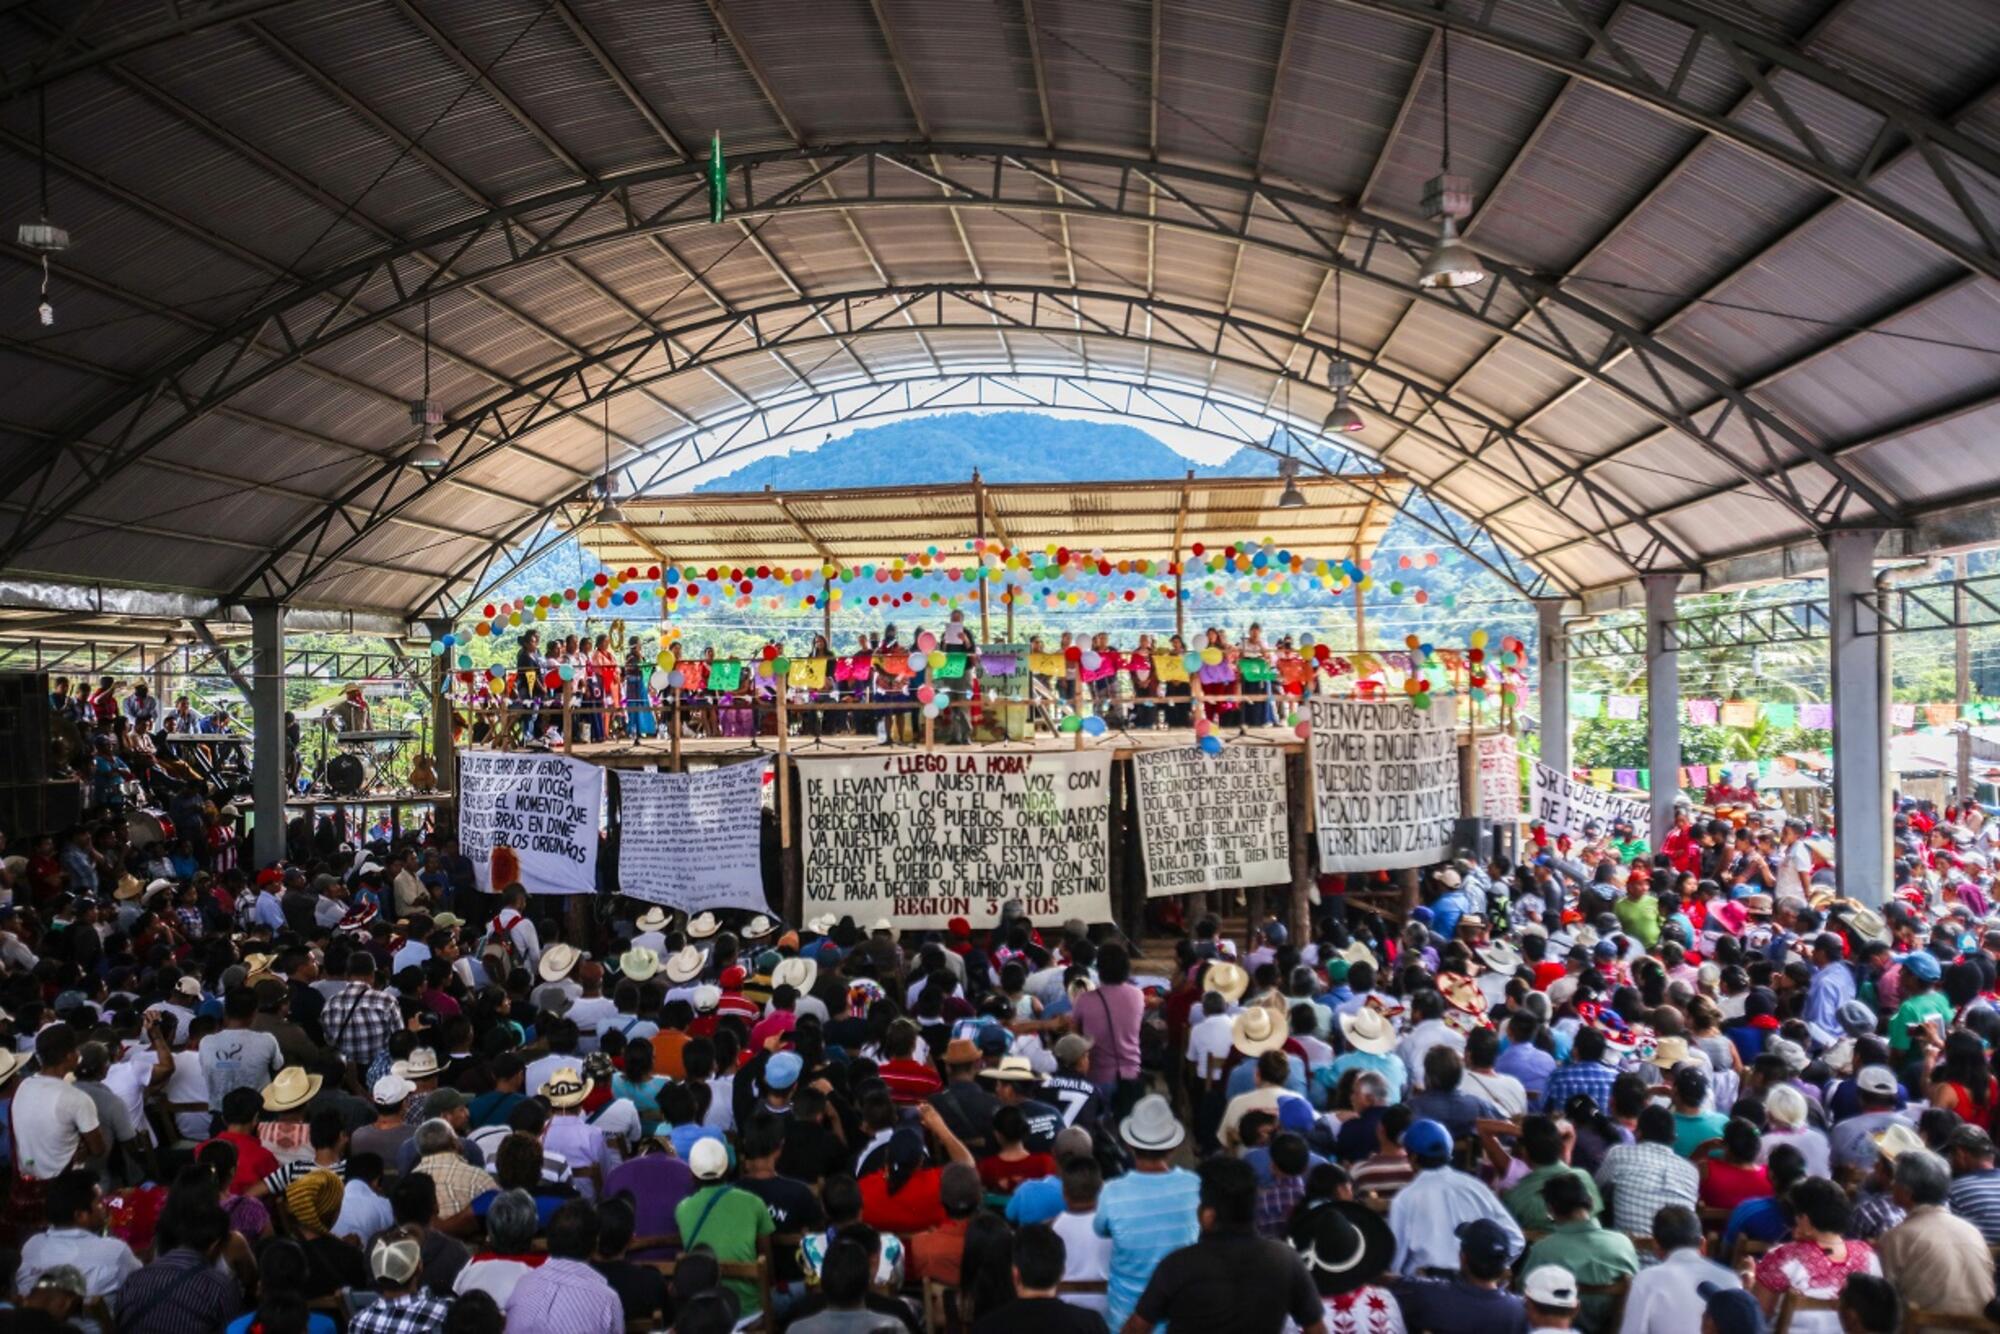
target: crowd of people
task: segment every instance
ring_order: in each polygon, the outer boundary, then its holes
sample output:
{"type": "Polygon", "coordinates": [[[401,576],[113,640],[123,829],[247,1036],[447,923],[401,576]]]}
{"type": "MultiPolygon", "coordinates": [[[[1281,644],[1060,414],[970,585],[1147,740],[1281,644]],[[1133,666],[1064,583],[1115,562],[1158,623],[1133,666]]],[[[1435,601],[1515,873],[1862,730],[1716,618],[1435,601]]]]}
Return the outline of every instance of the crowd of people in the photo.
{"type": "Polygon", "coordinates": [[[1031,921],[1010,904],[994,928],[900,933],[887,921],[695,913],[606,896],[590,913],[516,883],[490,896],[451,842],[293,848],[296,860],[251,871],[132,843],[116,819],[0,860],[0,1110],[11,1173],[0,1276],[21,1329],[351,1331],[916,1330],[1490,1331],[1573,1327],[1599,1334],[1845,1330],[1892,1334],[1921,1311],[1981,1326],[1996,1289],[2000,919],[1988,916],[1990,828],[1979,813],[1904,808],[1893,892],[1882,908],[1835,897],[1813,831],[1793,822],[1741,834],[1683,810],[1656,850],[1627,827],[1535,838],[1522,861],[1459,859],[1426,872],[1420,901],[1397,920],[1359,909],[1330,877],[1312,911],[1231,940],[1204,914],[1150,968],[1114,924],[1031,921]]]}
{"type": "Polygon", "coordinates": [[[678,706],[690,735],[750,736],[775,725],[773,704],[781,691],[804,733],[879,735],[886,743],[916,738],[926,690],[944,690],[963,704],[939,715],[939,739],[969,739],[983,716],[1009,704],[1052,725],[1069,716],[1094,716],[1130,730],[1191,726],[1197,710],[1218,726],[1270,726],[1282,721],[1284,698],[1298,698],[1321,663],[1287,634],[1267,640],[1261,625],[1252,623],[1237,643],[1223,627],[1208,627],[1197,636],[1138,634],[1130,647],[1116,647],[1109,632],[1030,637],[1024,651],[1002,654],[1010,670],[996,673],[964,611],[956,611],[934,632],[917,625],[906,637],[893,622],[838,650],[824,634],[814,634],[797,659],[819,664],[808,679],[754,668],[794,660],[792,650],[774,641],[741,660],[718,656],[713,644],[694,652],[681,643],[673,672],[661,672],[649,641],[637,634],[617,645],[610,634],[549,636],[526,629],[513,653],[511,673],[472,682],[468,715],[473,740],[484,742],[500,730],[523,742],[567,738],[570,742],[653,737],[662,732],[661,710],[678,706]],[[928,659],[931,650],[968,658],[948,676],[928,659]]]}

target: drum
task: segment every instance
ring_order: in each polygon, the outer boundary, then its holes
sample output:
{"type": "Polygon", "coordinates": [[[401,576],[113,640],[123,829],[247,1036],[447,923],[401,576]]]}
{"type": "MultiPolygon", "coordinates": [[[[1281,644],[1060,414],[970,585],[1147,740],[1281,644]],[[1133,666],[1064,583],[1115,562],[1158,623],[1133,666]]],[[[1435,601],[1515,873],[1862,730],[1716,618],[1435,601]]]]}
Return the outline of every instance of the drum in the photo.
{"type": "Polygon", "coordinates": [[[348,796],[360,795],[367,779],[363,761],[353,754],[343,753],[330,757],[325,768],[325,780],[328,787],[335,795],[348,796]]]}
{"type": "Polygon", "coordinates": [[[129,844],[135,848],[146,848],[165,842],[169,835],[169,829],[161,814],[150,810],[135,808],[127,812],[126,819],[129,844]]]}

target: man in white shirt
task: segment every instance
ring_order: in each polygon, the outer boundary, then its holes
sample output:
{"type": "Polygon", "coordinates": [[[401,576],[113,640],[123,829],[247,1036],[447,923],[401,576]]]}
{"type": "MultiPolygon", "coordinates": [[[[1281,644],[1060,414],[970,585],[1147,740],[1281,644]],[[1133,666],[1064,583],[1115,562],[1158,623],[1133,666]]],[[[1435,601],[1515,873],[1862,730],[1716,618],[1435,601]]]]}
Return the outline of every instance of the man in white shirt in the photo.
{"type": "Polygon", "coordinates": [[[340,1213],[332,1232],[337,1237],[357,1239],[364,1247],[378,1233],[394,1225],[394,1213],[390,1202],[379,1192],[383,1169],[379,1159],[372,1155],[361,1155],[373,1160],[368,1177],[364,1179],[356,1175],[355,1158],[350,1157],[340,1213]]]}
{"type": "Polygon", "coordinates": [[[576,968],[574,978],[582,993],[573,1000],[567,1019],[578,1027],[580,1035],[579,1051],[587,1055],[597,1049],[597,1035],[605,1022],[617,1014],[617,1006],[611,998],[603,996],[604,966],[595,960],[586,960],[576,968]]]}
{"type": "MultiPolygon", "coordinates": [[[[35,1050],[40,1072],[22,1081],[13,1101],[12,1126],[17,1160],[22,1170],[39,1180],[48,1182],[70,1168],[80,1156],[100,1160],[108,1151],[105,1134],[100,1127],[96,1105],[89,1096],[64,1080],[78,1065],[78,1049],[73,1030],[63,1024],[44,1029],[36,1038],[35,1050]]],[[[0,1073],[0,1082],[17,1067],[19,1062],[9,1054],[0,1073]]]]}
{"type": "MultiPolygon", "coordinates": [[[[1049,1224],[1065,1246],[1064,1282],[1104,1282],[1109,1279],[1112,1239],[1096,1234],[1094,1224],[1102,1181],[1101,1170],[1092,1158],[1075,1158],[1066,1165],[1061,1176],[1065,1210],[1049,1224]]],[[[1103,1314],[1107,1309],[1106,1293],[1066,1293],[1065,1302],[1103,1314]]]]}
{"type": "Polygon", "coordinates": [[[1527,1245],[1521,1227],[1490,1189],[1476,1177],[1449,1167],[1453,1140],[1444,1125],[1424,1118],[1413,1122],[1400,1141],[1418,1171],[1410,1183],[1397,1193],[1389,1208],[1388,1221],[1397,1241],[1393,1272],[1410,1278],[1426,1271],[1455,1272],[1459,1269],[1459,1226],[1480,1219],[1488,1219],[1507,1233],[1511,1243],[1510,1256],[1517,1260],[1527,1245]]]}
{"type": "Polygon", "coordinates": [[[1232,1047],[1232,1022],[1227,1003],[1219,993],[1207,992],[1202,999],[1202,1017],[1191,1026],[1187,1040],[1186,1057],[1198,1076],[1203,1076],[1212,1063],[1218,1068],[1227,1063],[1232,1047]]]}
{"type": "Polygon", "coordinates": [[[556,1072],[540,1090],[551,1106],[552,1116],[541,1138],[545,1152],[559,1155],[568,1163],[574,1175],[573,1184],[584,1198],[595,1200],[603,1178],[616,1161],[601,1131],[578,1111],[591,1087],[575,1067],[566,1067],[556,1072]]]}
{"type": "Polygon", "coordinates": [[[1632,1277],[1618,1334],[1679,1334],[1701,1328],[1706,1301],[1698,1292],[1701,1284],[1710,1283],[1724,1289],[1741,1286],[1735,1273],[1705,1257],[1702,1224],[1694,1211],[1681,1206],[1669,1206],[1656,1213],[1652,1234],[1664,1259],[1632,1277]]]}
{"type": "Polygon", "coordinates": [[[105,1235],[109,1219],[100,1188],[92,1172],[74,1169],[60,1175],[48,1183],[46,1202],[50,1228],[29,1238],[23,1245],[17,1280],[18,1291],[24,1295],[31,1291],[37,1279],[54,1266],[65,1265],[76,1268],[85,1278],[88,1299],[101,1299],[113,1304],[126,1279],[143,1266],[125,1241],[105,1235]]]}
{"type": "Polygon", "coordinates": [[[1812,867],[1811,853],[1805,842],[1806,825],[1800,820],[1787,818],[1780,832],[1778,856],[1774,869],[1776,877],[1774,896],[1779,899],[1793,898],[1804,900],[1808,897],[1812,867]]]}
{"type": "Polygon", "coordinates": [[[1428,990],[1417,993],[1411,1000],[1411,1013],[1416,1022],[1398,1044],[1397,1053],[1409,1072],[1408,1088],[1415,1092],[1424,1090],[1424,1057],[1434,1046],[1447,1045],[1464,1054],[1465,1037],[1445,1023],[1443,1018],[1444,1002],[1440,993],[1428,990]]]}

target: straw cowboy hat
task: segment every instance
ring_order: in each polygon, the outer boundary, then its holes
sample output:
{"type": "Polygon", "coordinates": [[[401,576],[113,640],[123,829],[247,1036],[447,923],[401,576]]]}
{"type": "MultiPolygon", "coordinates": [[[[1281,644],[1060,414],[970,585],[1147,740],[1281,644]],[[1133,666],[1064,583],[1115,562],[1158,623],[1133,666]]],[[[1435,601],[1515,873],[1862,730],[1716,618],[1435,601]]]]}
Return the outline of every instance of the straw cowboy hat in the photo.
{"type": "Polygon", "coordinates": [[[1371,947],[1364,941],[1356,939],[1351,941],[1347,947],[1336,954],[1335,958],[1342,960],[1351,965],[1362,963],[1374,964],[1376,957],[1371,947]]]}
{"type": "Polygon", "coordinates": [[[1252,1006],[1237,1014],[1231,1022],[1232,1046],[1242,1054],[1253,1058],[1269,1051],[1281,1048],[1290,1038],[1289,1022],[1286,1017],[1262,1006],[1252,1006]]]}
{"type": "Polygon", "coordinates": [[[774,990],[781,986],[789,986],[802,995],[810,993],[817,979],[819,970],[818,963],[813,959],[801,956],[783,958],[771,969],[770,982],[774,990]]]}
{"type": "Polygon", "coordinates": [[[275,955],[256,953],[244,956],[242,963],[246,971],[245,979],[246,983],[253,982],[261,977],[268,976],[276,959],[275,955]]]}
{"type": "Polygon", "coordinates": [[[579,1074],[575,1067],[566,1066],[558,1069],[541,1086],[539,1093],[547,1098],[552,1108],[562,1109],[580,1105],[596,1087],[594,1081],[579,1074]]]}
{"type": "Polygon", "coordinates": [[[1443,973],[1437,979],[1438,990],[1453,1009],[1476,1015],[1483,1015],[1488,1007],[1485,997],[1474,980],[1461,974],[1443,973]]]}
{"type": "Polygon", "coordinates": [[[114,898],[121,902],[137,900],[143,892],[143,886],[137,878],[128,873],[120,878],[114,891],[114,898]]]}
{"type": "Polygon", "coordinates": [[[1846,915],[1849,930],[1856,937],[1865,942],[1888,942],[1891,938],[1891,933],[1886,920],[1881,913],[1871,908],[1862,906],[1851,909],[1846,915]]]}
{"type": "Polygon", "coordinates": [[[4,1084],[20,1071],[25,1063],[23,1058],[12,1051],[0,1049],[0,1086],[4,1084]]]}
{"type": "Polygon", "coordinates": [[[1915,1150],[1923,1150],[1927,1147],[1919,1135],[1909,1126],[1897,1123],[1870,1137],[1882,1156],[1892,1162],[1903,1153],[1915,1150]]]}
{"type": "Polygon", "coordinates": [[[1395,1048],[1398,1038],[1394,1025],[1384,1013],[1370,1006],[1363,1006],[1358,1011],[1340,1015],[1341,1030],[1352,1047],[1361,1051],[1384,1056],[1395,1048]]]}
{"type": "Polygon", "coordinates": [[[1480,946],[1475,952],[1487,967],[1498,973],[1512,974],[1523,966],[1523,957],[1512,944],[1502,941],[1493,941],[1480,946]]]}
{"type": "Polygon", "coordinates": [[[1468,1036],[1475,1030],[1494,1026],[1488,1016],[1453,1007],[1446,1010],[1443,1019],[1446,1027],[1462,1036],[1468,1036]]]}
{"type": "Polygon", "coordinates": [[[775,933],[778,924],[761,912],[745,924],[740,933],[744,940],[756,940],[775,933]]]}
{"type": "Polygon", "coordinates": [[[721,929],[720,923],[713,912],[705,911],[689,919],[685,932],[692,939],[705,939],[716,935],[721,929]]]}
{"type": "Polygon", "coordinates": [[[805,923],[805,928],[808,933],[816,935],[828,935],[837,923],[837,917],[832,914],[824,914],[810,919],[805,923]]]}
{"type": "Polygon", "coordinates": [[[979,1072],[979,1078],[1002,1082],[1040,1083],[1041,1077],[1034,1070],[1028,1059],[1022,1056],[1006,1056],[1001,1059],[996,1066],[979,1072]]]}
{"type": "Polygon", "coordinates": [[[1680,1036],[1666,1036],[1658,1039],[1654,1052],[1647,1058],[1648,1062],[1664,1070],[1672,1070],[1682,1063],[1691,1059],[1689,1045],[1686,1039],[1680,1036]]]}
{"type": "Polygon", "coordinates": [[[685,984],[700,976],[706,965],[706,955],[699,949],[690,945],[682,948],[664,961],[662,969],[669,981],[678,984],[685,984]]]}
{"type": "Polygon", "coordinates": [[[300,1066],[287,1066],[281,1070],[263,1092],[263,1107],[267,1112],[282,1113],[303,1106],[319,1094],[323,1085],[323,1077],[318,1074],[310,1074],[300,1066]]]}
{"type": "Polygon", "coordinates": [[[1149,1094],[1139,1100],[1131,1113],[1119,1123],[1119,1134],[1126,1144],[1140,1151],[1160,1153],[1168,1152],[1181,1144],[1185,1137],[1185,1129],[1175,1116],[1166,1098],[1159,1094],[1149,1094]]]}
{"type": "Polygon", "coordinates": [[[559,942],[550,946],[543,952],[538,967],[539,976],[546,982],[557,982],[567,977],[575,968],[582,958],[580,952],[575,946],[559,942]]]}
{"type": "Polygon", "coordinates": [[[659,971],[661,964],[658,954],[650,948],[638,947],[622,953],[618,960],[620,973],[627,979],[637,982],[643,982],[650,979],[659,971]]]}
{"type": "Polygon", "coordinates": [[[413,1049],[408,1059],[391,1063],[391,1072],[413,1082],[436,1077],[442,1068],[434,1049],[427,1047],[418,1047],[413,1049]]]}
{"type": "Polygon", "coordinates": [[[639,932],[649,932],[664,931],[670,922],[670,916],[662,907],[655,906],[646,910],[636,919],[635,926],[639,932]]]}
{"type": "Polygon", "coordinates": [[[1250,981],[1249,975],[1241,966],[1231,962],[1219,960],[1211,963],[1204,973],[1202,985],[1204,992],[1216,992],[1232,1004],[1239,1000],[1248,988],[1250,981]]]}

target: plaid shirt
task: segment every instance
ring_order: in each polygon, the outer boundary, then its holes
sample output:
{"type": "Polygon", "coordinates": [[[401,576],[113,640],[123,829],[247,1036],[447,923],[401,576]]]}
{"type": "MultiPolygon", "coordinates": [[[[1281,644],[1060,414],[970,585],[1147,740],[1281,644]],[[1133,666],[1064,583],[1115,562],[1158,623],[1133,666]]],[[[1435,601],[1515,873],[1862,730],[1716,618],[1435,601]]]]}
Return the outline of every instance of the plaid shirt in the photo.
{"type": "Polygon", "coordinates": [[[401,1297],[377,1301],[356,1315],[349,1326],[349,1334],[438,1334],[443,1330],[449,1311],[448,1303],[421,1291],[401,1297]]]}
{"type": "Polygon", "coordinates": [[[1872,1241],[1901,1223],[1906,1216],[1906,1211],[1897,1206],[1891,1192],[1870,1190],[1864,1187],[1857,1196],[1854,1204],[1850,1234],[1858,1239],[1872,1241]]]}
{"type": "Polygon", "coordinates": [[[345,1059],[365,1068],[383,1051],[391,1035],[404,1025],[400,1008],[394,997],[358,981],[349,981],[325,1006],[322,1012],[322,1023],[327,1036],[345,1059]]]}
{"type": "Polygon", "coordinates": [[[1304,1198],[1307,1178],[1303,1175],[1294,1176],[1274,1171],[1272,1182],[1258,1188],[1255,1203],[1255,1224],[1258,1234],[1270,1238],[1285,1239],[1291,1215],[1298,1202],[1304,1198]]]}
{"type": "Polygon", "coordinates": [[[432,1178],[436,1184],[439,1219],[448,1219],[470,1207],[471,1201],[480,1194],[498,1189],[498,1183],[491,1174],[468,1163],[454,1151],[433,1154],[421,1159],[414,1170],[432,1178]]]}
{"type": "Polygon", "coordinates": [[[1697,1209],[1700,1180],[1699,1170],[1691,1161],[1681,1158],[1670,1144],[1643,1142],[1610,1148],[1596,1175],[1596,1181],[1609,1195],[1614,1229],[1636,1235],[1650,1236],[1657,1211],[1670,1205],[1697,1209]]]}
{"type": "MultiPolygon", "coordinates": [[[[1551,1114],[1560,1114],[1571,1097],[1580,1093],[1590,1095],[1600,1111],[1609,1112],[1612,1086],[1618,1073],[1615,1069],[1600,1062],[1583,1062],[1569,1061],[1557,1067],[1549,1074],[1540,1105],[1551,1114]]],[[[1650,1219],[1644,1231],[1650,1236],[1650,1219]]]]}

